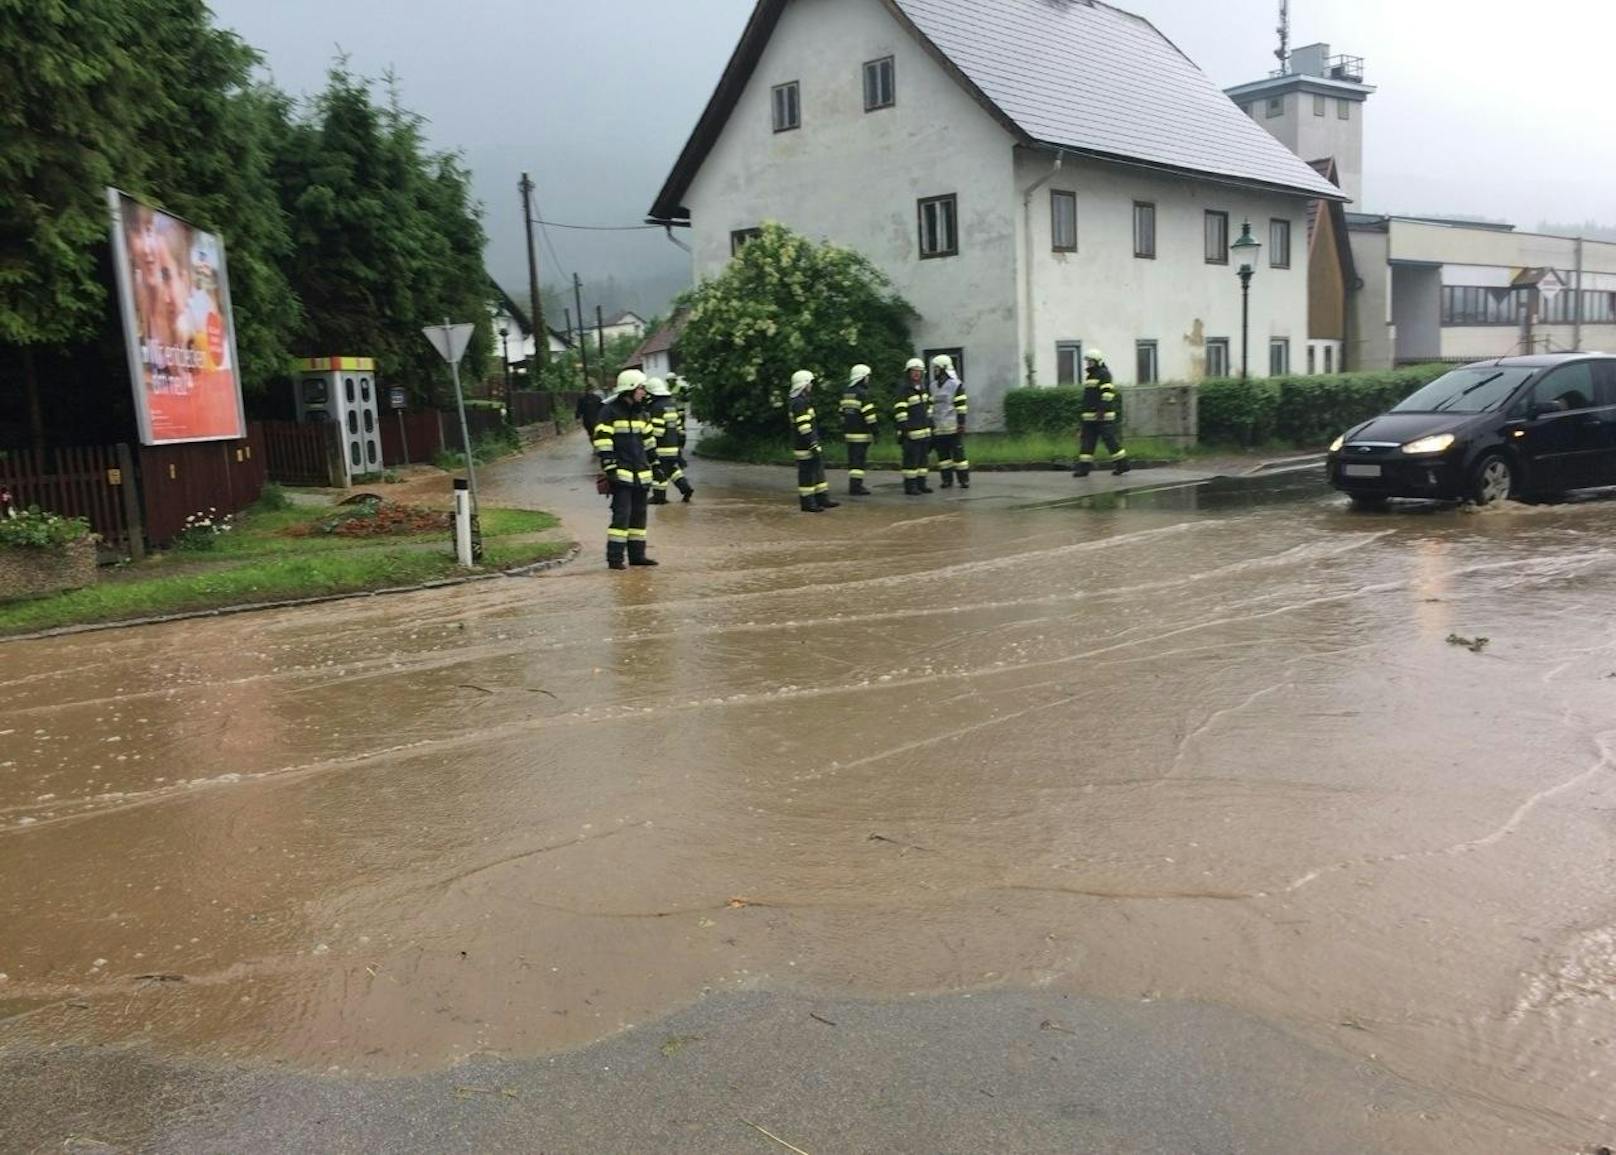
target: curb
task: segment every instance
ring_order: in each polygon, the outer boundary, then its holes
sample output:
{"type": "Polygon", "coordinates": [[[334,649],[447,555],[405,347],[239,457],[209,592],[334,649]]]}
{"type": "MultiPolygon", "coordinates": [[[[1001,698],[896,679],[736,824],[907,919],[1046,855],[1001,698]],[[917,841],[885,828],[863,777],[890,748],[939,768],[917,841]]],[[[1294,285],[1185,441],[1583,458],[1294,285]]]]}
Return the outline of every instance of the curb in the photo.
{"type": "Polygon", "coordinates": [[[581,554],[581,546],[575,542],[570,549],[560,557],[489,573],[472,574],[410,585],[327,595],[244,604],[145,617],[58,627],[31,633],[0,636],[0,644],[19,641],[38,640],[133,627],[229,616],[260,611],[307,606],[447,588],[496,579],[530,576],[563,566],[575,560],[581,554]]]}
{"type": "MultiPolygon", "coordinates": [[[[1076,464],[1075,460],[1067,463],[1048,462],[972,464],[970,473],[1061,472],[1070,473],[1076,464]]],[[[1133,469],[1172,468],[1194,468],[1192,459],[1169,460],[1130,458],[1133,469]]],[[[779,468],[793,468],[795,463],[782,461],[768,462],[749,462],[697,453],[693,455],[701,460],[723,464],[750,465],[779,468]]],[[[865,467],[869,473],[900,473],[902,467],[870,464],[865,467]]],[[[846,465],[826,465],[827,472],[845,472],[846,465]]],[[[1106,468],[1112,463],[1108,460],[1097,463],[1096,468],[1106,468]]],[[[937,472],[934,465],[931,472],[937,472]]]]}

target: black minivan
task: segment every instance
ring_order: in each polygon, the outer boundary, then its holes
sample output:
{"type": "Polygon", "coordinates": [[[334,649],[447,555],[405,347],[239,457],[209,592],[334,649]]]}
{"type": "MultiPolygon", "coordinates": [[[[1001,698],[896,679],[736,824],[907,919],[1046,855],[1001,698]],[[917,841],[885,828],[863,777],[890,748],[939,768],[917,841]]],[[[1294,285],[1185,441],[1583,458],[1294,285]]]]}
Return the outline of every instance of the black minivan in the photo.
{"type": "Polygon", "coordinates": [[[1394,497],[1464,500],[1483,506],[1506,498],[1551,499],[1570,490],[1616,485],[1616,357],[1599,354],[1546,354],[1500,358],[1457,367],[1424,387],[1386,413],[1351,429],[1330,446],[1328,480],[1361,507],[1377,507],[1394,497]]]}

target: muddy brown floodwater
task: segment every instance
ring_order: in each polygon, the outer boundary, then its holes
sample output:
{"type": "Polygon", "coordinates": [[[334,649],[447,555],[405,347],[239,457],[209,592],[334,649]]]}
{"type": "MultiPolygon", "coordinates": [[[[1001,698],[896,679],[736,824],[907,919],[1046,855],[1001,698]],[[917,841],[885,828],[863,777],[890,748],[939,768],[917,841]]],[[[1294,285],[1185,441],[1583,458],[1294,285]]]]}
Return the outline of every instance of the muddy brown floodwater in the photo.
{"type": "Polygon", "coordinates": [[[983,483],[970,503],[873,505],[802,519],[778,493],[708,488],[695,506],[660,513],[652,534],[662,571],[607,575],[594,554],[549,577],[0,647],[0,1047],[134,1041],[191,1055],[384,1073],[437,1068],[475,1052],[534,1055],[644,1024],[711,991],[744,988],[883,996],[1005,986],[1228,1005],[1438,1094],[1450,1109],[1428,1135],[1487,1151],[1502,1128],[1531,1150],[1572,1150],[1604,1133],[1616,1093],[1616,773],[1616,504],[1355,517],[1317,486],[1223,499],[1189,490],[1086,507],[1011,508],[983,483]],[[1479,653],[1448,640],[1487,637],[1479,653]]]}

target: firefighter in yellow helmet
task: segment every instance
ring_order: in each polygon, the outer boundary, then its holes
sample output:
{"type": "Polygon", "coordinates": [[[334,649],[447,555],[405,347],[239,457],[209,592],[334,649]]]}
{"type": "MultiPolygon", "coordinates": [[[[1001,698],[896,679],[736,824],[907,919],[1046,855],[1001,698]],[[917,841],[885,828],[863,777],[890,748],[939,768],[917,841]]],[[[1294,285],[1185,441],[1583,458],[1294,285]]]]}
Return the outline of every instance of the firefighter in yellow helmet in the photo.
{"type": "Polygon", "coordinates": [[[930,445],[932,435],[930,394],[926,382],[926,364],[921,358],[911,358],[906,365],[905,380],[898,385],[898,399],[894,407],[894,415],[900,444],[905,495],[920,495],[934,492],[926,483],[930,445]]]}
{"type": "Polygon", "coordinates": [[[829,499],[829,488],[825,472],[822,447],[811,390],[815,377],[809,370],[798,370],[791,377],[788,409],[793,435],[793,453],[798,469],[798,491],[801,511],[815,513],[835,508],[840,504],[829,499]]]}
{"type": "Polygon", "coordinates": [[[1076,477],[1087,477],[1092,471],[1097,443],[1103,440],[1113,463],[1113,474],[1126,474],[1132,468],[1126,450],[1120,443],[1116,431],[1120,411],[1117,392],[1102,352],[1095,348],[1085,353],[1085,376],[1081,407],[1081,438],[1077,466],[1072,475],[1076,477]]]}
{"type": "Polygon", "coordinates": [[[683,472],[681,457],[681,431],[679,413],[668,384],[660,378],[651,377],[646,384],[648,413],[655,442],[654,480],[650,505],[667,505],[667,489],[670,484],[679,490],[685,504],[692,499],[694,491],[683,472]]]}
{"type": "Polygon", "coordinates": [[[842,395],[841,406],[849,470],[849,494],[853,496],[867,496],[870,492],[864,484],[868,454],[877,434],[877,409],[869,395],[869,381],[872,371],[869,365],[859,364],[852,368],[847,386],[842,395]]]}
{"type": "Polygon", "coordinates": [[[645,407],[647,378],[641,371],[630,369],[619,374],[613,393],[600,410],[593,433],[593,445],[611,497],[611,519],[607,537],[607,561],[610,568],[618,571],[629,566],[654,566],[658,564],[646,556],[647,541],[648,499],[653,482],[652,461],[655,445],[651,423],[645,407]]]}

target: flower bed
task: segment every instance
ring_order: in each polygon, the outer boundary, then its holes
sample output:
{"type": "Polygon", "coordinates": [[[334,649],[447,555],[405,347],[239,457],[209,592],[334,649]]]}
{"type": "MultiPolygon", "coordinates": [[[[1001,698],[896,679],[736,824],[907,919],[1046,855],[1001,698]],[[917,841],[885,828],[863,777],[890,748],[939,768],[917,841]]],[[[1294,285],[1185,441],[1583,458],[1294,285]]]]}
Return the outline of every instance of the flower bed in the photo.
{"type": "Polygon", "coordinates": [[[450,517],[448,513],[376,499],[367,499],[345,507],[332,516],[313,523],[289,527],[285,532],[292,536],[330,535],[359,538],[415,535],[448,530],[450,517]]]}

